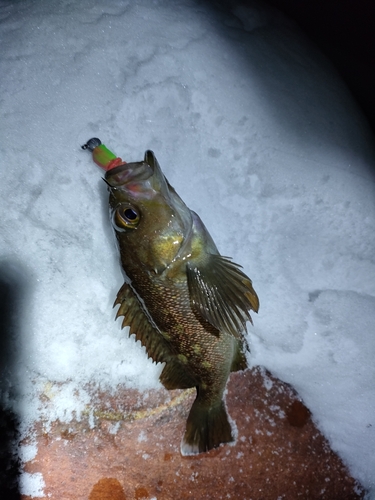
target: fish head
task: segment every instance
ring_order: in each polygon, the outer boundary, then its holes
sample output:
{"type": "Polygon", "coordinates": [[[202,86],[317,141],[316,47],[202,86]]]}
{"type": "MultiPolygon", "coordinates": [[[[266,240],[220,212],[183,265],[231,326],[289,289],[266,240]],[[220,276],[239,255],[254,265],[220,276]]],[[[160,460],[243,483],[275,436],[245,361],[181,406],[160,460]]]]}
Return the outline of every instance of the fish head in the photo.
{"type": "Polygon", "coordinates": [[[149,273],[160,274],[177,259],[181,257],[192,229],[192,213],[170,185],[165,177],[153,152],[149,150],[144,154],[144,161],[123,164],[107,171],[104,179],[108,186],[110,194],[109,201],[112,222],[120,248],[122,260],[128,263],[126,267],[130,265],[140,266],[149,273]]]}

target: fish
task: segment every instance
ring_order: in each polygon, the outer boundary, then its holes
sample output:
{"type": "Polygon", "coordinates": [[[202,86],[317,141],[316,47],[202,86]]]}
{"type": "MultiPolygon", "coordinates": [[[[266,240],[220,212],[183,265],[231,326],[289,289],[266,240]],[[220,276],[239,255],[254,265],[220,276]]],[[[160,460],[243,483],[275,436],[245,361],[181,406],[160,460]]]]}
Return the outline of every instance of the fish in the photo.
{"type": "MultiPolygon", "coordinates": [[[[160,381],[167,390],[196,388],[196,396],[189,413],[180,447],[182,456],[195,455],[234,441],[234,434],[224,399],[225,389],[230,373],[246,369],[248,345],[246,338],[247,322],[252,322],[250,311],[258,312],[259,300],[251,281],[238,264],[220,254],[211,236],[198,215],[189,209],[165,177],[152,150],[146,150],[143,161],[125,163],[111,155],[112,166],[106,170],[104,178],[108,188],[110,216],[117,240],[125,281],[117,295],[114,306],[118,306],[116,318],[123,317],[122,328],[129,326],[129,333],[145,347],[148,355],[154,362],[165,364],[160,375],[160,381]]],[[[97,163],[104,168],[104,160],[97,163]]]]}

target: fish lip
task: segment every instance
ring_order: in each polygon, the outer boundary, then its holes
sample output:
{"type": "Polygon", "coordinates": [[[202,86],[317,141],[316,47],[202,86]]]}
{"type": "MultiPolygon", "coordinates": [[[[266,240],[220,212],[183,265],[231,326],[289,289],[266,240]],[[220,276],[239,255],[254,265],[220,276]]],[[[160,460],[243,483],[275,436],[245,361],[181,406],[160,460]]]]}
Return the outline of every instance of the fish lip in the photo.
{"type": "Polygon", "coordinates": [[[111,187],[118,187],[131,182],[143,181],[146,180],[153,175],[154,172],[151,166],[145,161],[125,163],[111,169],[106,172],[104,178],[107,184],[111,187]]]}
{"type": "Polygon", "coordinates": [[[113,175],[117,175],[117,174],[122,172],[123,170],[127,169],[129,164],[128,163],[124,163],[122,164],[107,171],[106,170],[105,177],[107,179],[113,175]]]}

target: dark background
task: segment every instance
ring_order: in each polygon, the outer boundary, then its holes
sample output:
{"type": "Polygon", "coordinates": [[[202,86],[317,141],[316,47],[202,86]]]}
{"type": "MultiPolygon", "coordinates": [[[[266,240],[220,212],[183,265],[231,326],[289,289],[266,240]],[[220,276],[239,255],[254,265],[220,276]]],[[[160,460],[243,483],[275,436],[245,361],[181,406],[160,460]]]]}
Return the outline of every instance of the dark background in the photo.
{"type": "Polygon", "coordinates": [[[321,50],[334,65],[346,83],[366,117],[375,135],[375,0],[264,0],[264,2],[279,9],[288,17],[292,18],[310,39],[316,43],[321,50]]]}

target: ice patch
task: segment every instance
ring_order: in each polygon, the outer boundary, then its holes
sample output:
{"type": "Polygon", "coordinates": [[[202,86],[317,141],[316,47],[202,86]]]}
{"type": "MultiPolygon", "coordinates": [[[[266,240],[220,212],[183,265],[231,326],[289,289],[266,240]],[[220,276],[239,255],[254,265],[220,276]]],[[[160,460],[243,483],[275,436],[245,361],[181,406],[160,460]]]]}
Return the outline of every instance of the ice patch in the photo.
{"type": "Polygon", "coordinates": [[[29,496],[33,498],[36,497],[45,497],[44,491],[45,483],[43,477],[41,473],[34,473],[32,474],[25,472],[20,476],[19,484],[20,494],[29,496]]]}

